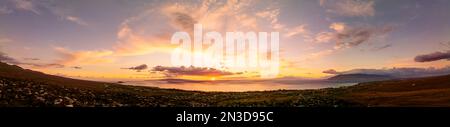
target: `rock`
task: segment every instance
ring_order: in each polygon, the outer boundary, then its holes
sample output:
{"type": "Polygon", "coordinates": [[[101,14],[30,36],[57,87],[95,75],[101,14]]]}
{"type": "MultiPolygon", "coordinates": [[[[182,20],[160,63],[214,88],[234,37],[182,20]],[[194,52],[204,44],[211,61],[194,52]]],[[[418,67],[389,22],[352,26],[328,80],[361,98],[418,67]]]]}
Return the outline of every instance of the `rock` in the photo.
{"type": "Polygon", "coordinates": [[[113,101],[112,104],[114,107],[122,107],[124,105],[115,101],[113,101]]]}
{"type": "Polygon", "coordinates": [[[70,105],[74,103],[74,100],[68,97],[64,97],[64,99],[69,103],[67,104],[71,104],[70,105]]]}
{"type": "Polygon", "coordinates": [[[62,104],[60,103],[64,100],[59,98],[55,100],[54,103],[56,105],[62,104]]]}
{"type": "Polygon", "coordinates": [[[42,102],[45,102],[45,98],[41,97],[36,97],[36,99],[42,102]]]}

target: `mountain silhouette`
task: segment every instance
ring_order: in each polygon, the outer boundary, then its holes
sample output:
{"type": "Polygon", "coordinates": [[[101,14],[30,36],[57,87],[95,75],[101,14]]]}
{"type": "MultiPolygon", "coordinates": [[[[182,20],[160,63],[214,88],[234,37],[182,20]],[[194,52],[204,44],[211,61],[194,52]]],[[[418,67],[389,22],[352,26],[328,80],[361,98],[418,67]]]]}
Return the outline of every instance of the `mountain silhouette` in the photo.
{"type": "Polygon", "coordinates": [[[351,82],[355,83],[364,82],[379,81],[395,79],[394,77],[385,75],[366,74],[341,74],[329,78],[326,80],[337,82],[351,82]]]}

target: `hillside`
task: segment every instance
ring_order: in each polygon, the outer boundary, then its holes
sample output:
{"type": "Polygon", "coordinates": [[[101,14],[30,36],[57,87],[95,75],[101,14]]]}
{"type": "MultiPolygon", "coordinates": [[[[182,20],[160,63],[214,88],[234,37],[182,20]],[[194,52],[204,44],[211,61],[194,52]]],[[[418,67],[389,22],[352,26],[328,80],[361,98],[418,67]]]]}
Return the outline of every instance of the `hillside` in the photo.
{"type": "Polygon", "coordinates": [[[441,76],[421,78],[407,79],[384,81],[361,83],[358,85],[339,89],[339,94],[338,98],[349,102],[361,104],[368,106],[411,106],[441,106],[450,107],[450,75],[444,75],[446,76],[441,76]]]}
{"type": "Polygon", "coordinates": [[[66,78],[58,76],[44,74],[44,73],[21,68],[21,67],[14,65],[9,65],[5,63],[0,62],[0,77],[5,78],[19,80],[31,80],[35,82],[39,82],[44,84],[55,85],[63,86],[68,87],[87,88],[95,90],[98,89],[102,89],[100,84],[104,84],[105,85],[110,83],[106,83],[91,81],[81,80],[66,78]]]}

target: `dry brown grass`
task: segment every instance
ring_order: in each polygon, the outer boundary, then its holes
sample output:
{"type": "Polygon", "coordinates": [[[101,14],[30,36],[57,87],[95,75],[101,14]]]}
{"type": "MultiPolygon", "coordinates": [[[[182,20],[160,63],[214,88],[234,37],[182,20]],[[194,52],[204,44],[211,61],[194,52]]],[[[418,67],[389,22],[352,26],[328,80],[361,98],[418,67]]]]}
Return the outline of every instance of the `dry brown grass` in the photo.
{"type": "Polygon", "coordinates": [[[443,76],[424,78],[396,80],[376,82],[362,83],[358,85],[341,89],[342,94],[337,98],[347,101],[361,104],[369,106],[384,107],[389,107],[393,106],[398,107],[412,107],[416,106],[421,107],[450,107],[450,75],[446,75],[448,76],[443,76]]]}

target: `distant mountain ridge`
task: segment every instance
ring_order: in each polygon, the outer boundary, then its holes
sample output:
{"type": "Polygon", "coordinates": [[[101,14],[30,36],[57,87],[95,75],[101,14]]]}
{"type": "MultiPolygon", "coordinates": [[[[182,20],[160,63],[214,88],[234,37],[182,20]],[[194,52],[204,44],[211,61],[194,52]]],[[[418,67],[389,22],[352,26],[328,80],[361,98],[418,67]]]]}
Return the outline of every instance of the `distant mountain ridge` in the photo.
{"type": "Polygon", "coordinates": [[[367,74],[341,74],[328,78],[327,80],[335,82],[351,82],[355,83],[364,82],[379,81],[395,79],[395,77],[386,75],[367,74]]]}

